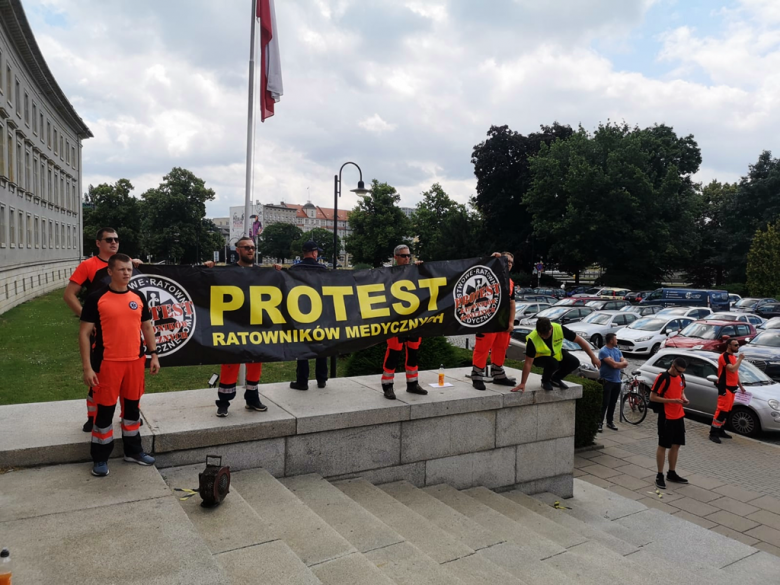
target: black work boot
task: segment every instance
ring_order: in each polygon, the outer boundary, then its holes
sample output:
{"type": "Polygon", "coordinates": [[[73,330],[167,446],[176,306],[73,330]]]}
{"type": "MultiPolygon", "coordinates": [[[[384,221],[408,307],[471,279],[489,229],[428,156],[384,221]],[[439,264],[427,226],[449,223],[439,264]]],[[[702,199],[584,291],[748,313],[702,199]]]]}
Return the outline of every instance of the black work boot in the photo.
{"type": "Polygon", "coordinates": [[[382,388],[385,398],[391,400],[395,400],[396,398],[393,387],[393,383],[389,384],[382,384],[382,388]]]}
{"type": "Polygon", "coordinates": [[[485,371],[482,369],[474,366],[472,367],[471,378],[473,387],[478,390],[483,391],[487,389],[484,383],[484,379],[485,371]]]}
{"type": "Polygon", "coordinates": [[[517,385],[516,380],[507,376],[504,370],[503,366],[499,366],[493,365],[492,370],[493,378],[492,383],[498,385],[509,386],[513,387],[517,385]]]}
{"type": "Polygon", "coordinates": [[[414,382],[410,383],[407,383],[407,392],[410,393],[422,395],[427,395],[428,391],[421,387],[420,387],[418,382],[414,382]]]}

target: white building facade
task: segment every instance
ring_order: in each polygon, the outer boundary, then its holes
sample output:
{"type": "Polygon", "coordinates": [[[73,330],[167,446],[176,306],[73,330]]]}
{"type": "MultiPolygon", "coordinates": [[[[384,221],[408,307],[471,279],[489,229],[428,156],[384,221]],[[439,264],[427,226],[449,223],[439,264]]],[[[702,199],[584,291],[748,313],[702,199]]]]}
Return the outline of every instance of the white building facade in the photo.
{"type": "Polygon", "coordinates": [[[40,51],[19,0],[0,0],[0,313],[34,297],[65,286],[70,275],[82,258],[82,140],[92,137],[92,133],[78,115],[56,82],[40,51]]]}

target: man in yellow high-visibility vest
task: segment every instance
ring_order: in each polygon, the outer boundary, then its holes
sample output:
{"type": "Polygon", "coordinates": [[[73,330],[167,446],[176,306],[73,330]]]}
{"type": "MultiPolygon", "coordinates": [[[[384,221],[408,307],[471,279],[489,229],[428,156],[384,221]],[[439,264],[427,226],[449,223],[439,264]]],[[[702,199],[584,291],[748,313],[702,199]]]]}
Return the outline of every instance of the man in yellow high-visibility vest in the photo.
{"type": "Polygon", "coordinates": [[[534,364],[543,368],[542,379],[542,388],[547,391],[552,391],[554,386],[563,390],[569,387],[562,379],[579,368],[579,360],[562,347],[564,339],[577,343],[589,356],[594,366],[599,369],[601,362],[593,352],[589,343],[567,328],[557,323],[553,323],[547,318],[542,317],[537,320],[536,327],[526,338],[526,355],[524,367],[520,384],[512,389],[513,392],[524,392],[528,377],[534,364]]]}

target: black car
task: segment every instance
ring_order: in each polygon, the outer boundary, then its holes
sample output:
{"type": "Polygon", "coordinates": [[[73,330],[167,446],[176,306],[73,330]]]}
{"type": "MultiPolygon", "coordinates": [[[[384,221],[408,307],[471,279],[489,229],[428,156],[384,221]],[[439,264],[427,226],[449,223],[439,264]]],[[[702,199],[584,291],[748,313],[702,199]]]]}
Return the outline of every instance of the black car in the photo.
{"type": "Polygon", "coordinates": [[[780,316],[780,303],[772,303],[768,303],[760,304],[755,310],[755,314],[765,319],[769,319],[771,318],[780,316]]]}
{"type": "Polygon", "coordinates": [[[763,371],[770,377],[776,380],[780,380],[780,330],[772,329],[758,334],[747,344],[741,347],[739,353],[745,355],[745,359],[763,371]]]}
{"type": "Polygon", "coordinates": [[[743,298],[732,307],[732,311],[739,312],[756,313],[758,308],[765,304],[771,303],[776,304],[779,302],[775,299],[771,298],[743,298]]]}
{"type": "Polygon", "coordinates": [[[637,292],[631,292],[625,295],[624,299],[629,302],[633,304],[638,304],[653,291],[639,291],[637,292]]]}

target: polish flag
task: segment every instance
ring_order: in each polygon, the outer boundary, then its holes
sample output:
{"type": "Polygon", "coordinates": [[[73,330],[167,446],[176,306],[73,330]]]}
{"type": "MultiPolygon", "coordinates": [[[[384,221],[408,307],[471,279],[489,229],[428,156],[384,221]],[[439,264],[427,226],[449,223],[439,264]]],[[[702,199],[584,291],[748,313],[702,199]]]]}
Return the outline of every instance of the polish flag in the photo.
{"type": "Polygon", "coordinates": [[[274,115],[274,106],[280,99],[283,94],[283,90],[277,28],[275,15],[274,0],[257,0],[257,10],[256,15],[260,22],[261,32],[260,87],[261,121],[274,115]]]}

